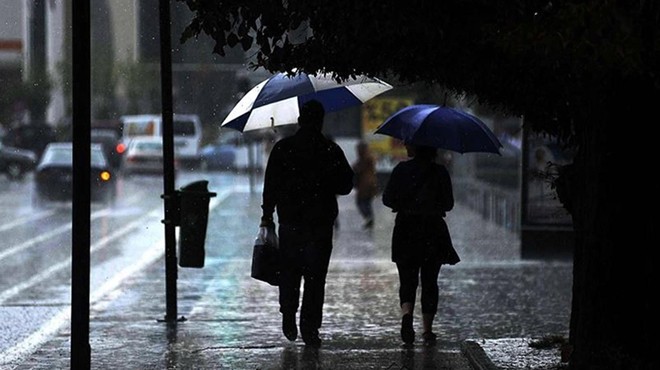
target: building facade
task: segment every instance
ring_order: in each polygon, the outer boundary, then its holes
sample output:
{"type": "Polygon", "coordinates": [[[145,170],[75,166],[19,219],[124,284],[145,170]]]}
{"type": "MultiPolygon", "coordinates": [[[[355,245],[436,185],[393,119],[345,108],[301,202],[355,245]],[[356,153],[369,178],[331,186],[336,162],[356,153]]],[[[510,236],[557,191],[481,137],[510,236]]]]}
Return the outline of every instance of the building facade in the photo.
{"type": "MultiPolygon", "coordinates": [[[[151,0],[95,0],[91,2],[92,66],[92,119],[116,119],[125,114],[160,113],[160,47],[158,2],[151,0]]],[[[71,0],[26,0],[22,1],[1,1],[0,6],[0,80],[6,87],[8,82],[22,83],[39,74],[47,75],[50,86],[44,84],[43,89],[49,91],[48,105],[43,114],[43,120],[54,126],[68,122],[70,114],[71,67],[71,0]]],[[[179,43],[180,35],[192,15],[183,3],[171,2],[172,29],[173,91],[175,112],[200,114],[205,124],[219,124],[245,87],[253,85],[251,80],[246,81],[246,75],[255,80],[269,75],[248,73],[245,54],[241,49],[228,51],[227,56],[222,58],[212,53],[213,41],[203,35],[184,44],[179,43]]],[[[2,101],[10,101],[5,110],[14,111],[26,110],[21,102],[4,91],[2,101]]],[[[35,119],[28,114],[21,119],[27,124],[35,119]]],[[[11,112],[4,112],[2,121],[8,121],[11,112]]]]}

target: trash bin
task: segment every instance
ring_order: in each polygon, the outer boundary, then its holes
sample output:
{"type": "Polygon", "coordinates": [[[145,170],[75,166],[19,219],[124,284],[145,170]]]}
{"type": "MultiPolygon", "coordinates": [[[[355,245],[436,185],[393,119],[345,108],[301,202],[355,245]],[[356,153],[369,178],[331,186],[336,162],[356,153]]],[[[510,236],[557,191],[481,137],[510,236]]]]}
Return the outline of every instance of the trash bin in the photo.
{"type": "Polygon", "coordinates": [[[208,218],[208,210],[210,198],[216,196],[216,193],[208,192],[208,181],[200,180],[189,184],[183,187],[177,192],[179,208],[179,224],[180,228],[179,233],[179,266],[186,267],[200,268],[204,266],[205,252],[205,239],[207,230],[208,218]]]}

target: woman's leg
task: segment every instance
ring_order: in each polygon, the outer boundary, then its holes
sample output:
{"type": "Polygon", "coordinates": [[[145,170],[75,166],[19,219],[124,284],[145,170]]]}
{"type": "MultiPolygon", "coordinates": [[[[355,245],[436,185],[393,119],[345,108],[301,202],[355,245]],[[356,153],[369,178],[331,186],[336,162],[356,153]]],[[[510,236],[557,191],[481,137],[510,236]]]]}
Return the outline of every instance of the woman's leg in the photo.
{"type": "Polygon", "coordinates": [[[399,274],[400,285],[399,288],[399,297],[402,317],[401,326],[401,337],[404,343],[411,344],[414,340],[415,333],[413,327],[413,313],[417,287],[418,283],[419,269],[417,266],[397,263],[397,267],[399,274]]]}
{"type": "Polygon", "coordinates": [[[397,264],[399,279],[399,297],[400,305],[403,314],[404,306],[406,307],[406,313],[412,313],[414,306],[418,284],[419,274],[419,268],[413,265],[398,263],[397,264]]]}
{"type": "Polygon", "coordinates": [[[433,323],[434,317],[437,312],[439,291],[437,281],[441,265],[441,264],[435,261],[426,261],[421,268],[421,299],[423,319],[423,333],[425,340],[435,340],[435,336],[433,333],[433,323]]]}

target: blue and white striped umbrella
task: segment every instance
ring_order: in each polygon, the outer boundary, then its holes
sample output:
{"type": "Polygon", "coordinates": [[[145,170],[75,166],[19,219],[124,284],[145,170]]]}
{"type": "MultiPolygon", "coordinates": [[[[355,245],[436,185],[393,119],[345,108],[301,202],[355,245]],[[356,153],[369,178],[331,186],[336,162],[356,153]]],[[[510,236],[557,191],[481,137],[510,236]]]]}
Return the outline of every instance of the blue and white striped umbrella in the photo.
{"type": "Polygon", "coordinates": [[[291,76],[283,73],[279,73],[262,82],[250,90],[237,104],[225,119],[221,126],[235,129],[242,132],[270,127],[297,123],[300,107],[306,102],[313,99],[321,101],[327,113],[358,105],[392,88],[392,86],[378,79],[361,76],[339,83],[332,78],[331,74],[320,74],[316,76],[301,73],[291,76]]]}

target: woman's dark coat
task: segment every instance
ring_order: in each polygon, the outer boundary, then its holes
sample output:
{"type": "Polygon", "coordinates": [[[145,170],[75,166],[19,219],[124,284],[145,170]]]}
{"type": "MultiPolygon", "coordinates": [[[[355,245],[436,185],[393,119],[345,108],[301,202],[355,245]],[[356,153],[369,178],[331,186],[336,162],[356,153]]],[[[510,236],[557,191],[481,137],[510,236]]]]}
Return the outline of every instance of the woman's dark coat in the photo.
{"type": "Polygon", "coordinates": [[[452,185],[447,169],[443,166],[432,161],[414,158],[407,161],[399,163],[393,170],[382,197],[383,204],[397,213],[392,238],[392,261],[399,263],[404,263],[408,262],[419,263],[426,259],[435,259],[443,264],[455,264],[461,261],[453,247],[448,228],[444,220],[447,211],[452,210],[454,203],[452,185]]]}

